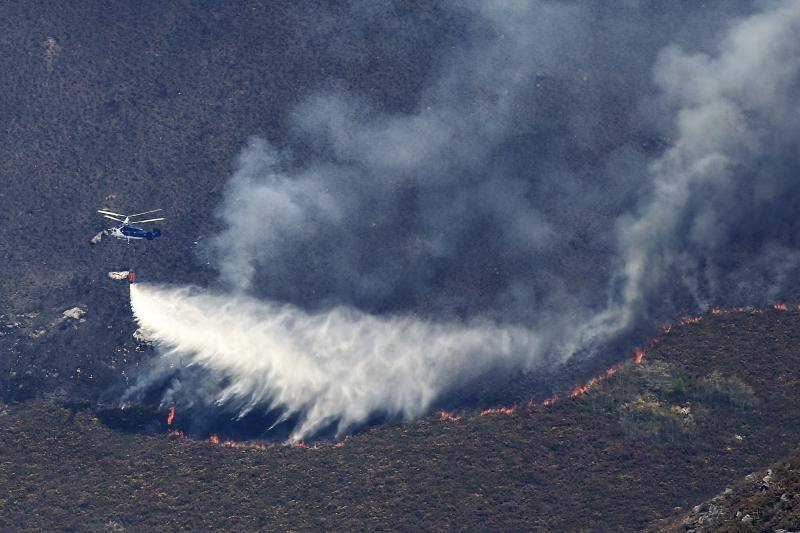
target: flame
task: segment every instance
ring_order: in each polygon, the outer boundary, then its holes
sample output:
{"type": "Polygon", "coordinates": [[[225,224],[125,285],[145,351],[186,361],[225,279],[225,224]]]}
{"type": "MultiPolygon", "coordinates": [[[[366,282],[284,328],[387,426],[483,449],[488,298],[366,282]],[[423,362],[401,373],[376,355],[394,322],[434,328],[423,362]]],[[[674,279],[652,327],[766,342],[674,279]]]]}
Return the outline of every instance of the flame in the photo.
{"type": "Polygon", "coordinates": [[[211,443],[218,444],[223,447],[241,449],[257,449],[266,450],[267,446],[260,443],[248,442],[239,442],[231,440],[226,440],[222,441],[215,435],[211,435],[217,439],[215,441],[212,437],[211,443]]]}
{"type": "MultiPolygon", "coordinates": [[[[576,397],[586,393],[593,387],[599,383],[606,380],[616,374],[621,368],[623,364],[619,364],[606,369],[605,373],[591,378],[583,385],[577,386],[570,392],[569,397],[576,397]]],[[[641,352],[641,357],[644,357],[644,351],[637,348],[637,365],[641,360],[638,352],[641,352]]]]}
{"type": "MultiPolygon", "coordinates": [[[[590,378],[585,384],[576,386],[570,393],[568,397],[576,397],[586,393],[594,386],[598,383],[610,377],[620,370],[624,366],[624,362],[607,369],[605,375],[601,375],[590,378]]],[[[660,330],[661,335],[650,340],[644,348],[640,347],[635,347],[633,363],[637,364],[641,364],[648,351],[661,341],[661,337],[669,334],[673,329],[673,325],[665,325],[660,330]]],[[[724,309],[720,307],[714,307],[709,310],[711,315],[717,315],[748,312],[754,314],[761,314],[763,310],[744,307],[737,307],[729,309],[724,309]]],[[[705,316],[693,316],[679,320],[675,325],[679,327],[698,323],[704,320],[705,316]]],[[[786,311],[790,309],[788,305],[784,303],[777,303],[772,306],[775,310],[786,311]]],[[[558,401],[558,396],[543,401],[543,406],[548,406],[558,401]]],[[[533,407],[533,403],[531,400],[528,407],[533,407]]],[[[800,304],[796,307],[800,312],[800,304]]],[[[480,414],[483,414],[492,410],[488,410],[480,414]]]]}
{"type": "Polygon", "coordinates": [[[542,402],[542,405],[546,407],[552,406],[554,404],[559,400],[559,395],[555,395],[550,398],[546,399],[542,402]]]}
{"type": "MultiPolygon", "coordinates": [[[[267,444],[259,442],[245,441],[223,440],[216,434],[211,434],[209,438],[209,442],[214,445],[227,448],[260,450],[264,451],[281,446],[285,446],[297,448],[310,449],[317,449],[317,445],[310,446],[303,441],[289,442],[281,444],[274,443],[272,444],[267,444]]],[[[171,437],[186,438],[184,433],[178,430],[171,430],[167,433],[171,437]]],[[[333,447],[342,447],[347,441],[349,437],[345,437],[345,439],[334,443],[333,447]]]]}
{"type": "Polygon", "coordinates": [[[602,379],[602,377],[593,377],[583,385],[575,387],[571,392],[569,396],[571,397],[575,397],[586,393],[588,390],[602,379]]]}
{"type": "Polygon", "coordinates": [[[690,317],[682,319],[678,323],[679,326],[684,326],[694,324],[701,322],[704,318],[703,316],[693,316],[695,317],[690,317]]]}
{"type": "Polygon", "coordinates": [[[583,394],[587,392],[588,392],[589,388],[587,384],[582,386],[578,386],[570,392],[569,396],[571,397],[575,397],[583,394]]]}
{"type": "Polygon", "coordinates": [[[516,405],[511,407],[503,407],[486,409],[480,412],[480,416],[484,416],[490,414],[498,414],[513,415],[517,409],[516,405]]]}
{"type": "MultiPolygon", "coordinates": [[[[654,337],[643,347],[635,347],[633,364],[641,364],[648,351],[661,341],[661,337],[670,334],[674,328],[695,324],[704,320],[705,316],[692,316],[680,320],[673,325],[666,325],[660,328],[660,336],[654,337]]],[[[575,397],[586,393],[597,384],[613,376],[630,364],[630,360],[610,367],[602,374],[592,377],[584,384],[576,387],[569,393],[569,397],[575,397]]],[[[252,442],[239,442],[227,440],[221,443],[219,436],[212,434],[209,439],[212,444],[235,448],[244,448],[266,450],[278,445],[268,445],[252,442]]],[[[749,307],[742,307],[726,308],[714,307],[709,310],[710,315],[719,315],[737,313],[762,314],[765,310],[749,307]]],[[[480,412],[480,416],[495,414],[514,415],[517,410],[517,405],[508,407],[488,408],[480,412]]],[[[452,414],[444,410],[439,410],[438,415],[439,421],[457,421],[463,418],[458,415],[452,414]]],[[[318,449],[315,444],[312,448],[303,441],[284,443],[285,446],[306,449],[318,449]]],[[[560,396],[556,394],[544,400],[541,405],[545,407],[552,406],[560,400],[560,396]]],[[[772,305],[773,310],[784,311],[790,311],[790,306],[784,303],[777,303],[772,305]]],[[[169,437],[185,438],[185,434],[179,430],[173,429],[168,432],[169,437]]],[[[167,419],[167,425],[172,425],[175,415],[175,407],[171,406],[167,419]]],[[[348,441],[349,437],[343,439],[332,444],[336,448],[343,447],[348,441]]],[[[529,408],[533,408],[537,405],[531,399],[527,404],[529,408]]],[[[795,309],[800,312],[800,305],[796,305],[795,309]]]]}

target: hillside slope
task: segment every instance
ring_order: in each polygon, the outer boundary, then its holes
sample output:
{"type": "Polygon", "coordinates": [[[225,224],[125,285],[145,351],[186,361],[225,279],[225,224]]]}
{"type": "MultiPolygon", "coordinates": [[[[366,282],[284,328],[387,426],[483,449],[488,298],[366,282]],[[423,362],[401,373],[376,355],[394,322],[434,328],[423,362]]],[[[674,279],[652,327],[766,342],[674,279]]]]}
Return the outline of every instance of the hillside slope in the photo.
{"type": "Polygon", "coordinates": [[[259,135],[287,142],[287,114],[304,95],[328,87],[333,78],[396,111],[412,104],[435,57],[429,51],[452,42],[460,27],[441,8],[412,5],[393,13],[399,27],[405,24],[431,39],[410,41],[402,50],[387,42],[384,24],[394,24],[391,18],[368,22],[379,28],[353,36],[322,22],[347,16],[323,2],[254,2],[239,0],[225,4],[144,2],[110,7],[102,2],[60,3],[3,2],[0,6],[0,86],[3,90],[0,108],[5,127],[0,132],[4,153],[0,168],[4,188],[0,192],[0,251],[6,259],[0,281],[0,313],[37,311],[43,301],[61,295],[86,278],[99,279],[108,270],[135,268],[152,280],[174,280],[175,272],[190,273],[196,283],[216,277],[196,255],[219,224],[214,215],[237,153],[251,136],[259,135]],[[91,248],[88,240],[106,225],[95,210],[104,207],[120,212],[165,209],[164,238],[138,247],[108,241],[91,248]],[[342,43],[353,43],[349,55],[330,45],[335,34],[342,43]]]}
{"type": "Polygon", "coordinates": [[[321,441],[311,448],[278,446],[239,448],[162,433],[149,436],[110,430],[89,410],[36,399],[5,406],[0,421],[1,528],[56,529],[127,527],[153,529],[250,528],[301,529],[432,529],[635,530],[721,492],[728,484],[786,455],[800,443],[800,412],[796,409],[800,380],[800,312],[768,311],[712,315],[671,329],[648,353],[640,365],[632,363],[578,397],[561,400],[550,406],[519,407],[511,411],[449,418],[436,415],[411,423],[374,427],[338,445],[321,441]]]}
{"type": "Polygon", "coordinates": [[[710,500],[699,504],[675,520],[660,523],[652,529],[667,532],[690,531],[699,533],[714,531],[737,532],[762,531],[790,531],[800,529],[800,449],[796,449],[787,457],[773,464],[768,468],[751,473],[710,500]]]}

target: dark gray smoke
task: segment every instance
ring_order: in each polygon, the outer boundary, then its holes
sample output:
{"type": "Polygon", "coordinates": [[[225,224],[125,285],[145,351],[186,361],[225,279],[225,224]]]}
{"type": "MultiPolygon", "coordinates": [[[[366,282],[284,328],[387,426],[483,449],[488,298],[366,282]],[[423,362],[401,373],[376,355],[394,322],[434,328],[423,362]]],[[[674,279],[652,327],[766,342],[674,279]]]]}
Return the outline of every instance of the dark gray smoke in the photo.
{"type": "MultiPolygon", "coordinates": [[[[561,360],[680,313],[720,305],[758,304],[793,295],[800,258],[797,229],[800,66],[800,3],[784,2],[665,3],[481,2],[451,5],[453,20],[460,21],[458,44],[428,51],[435,66],[415,98],[401,103],[382,101],[338,84],[311,94],[292,113],[288,139],[252,139],[239,157],[219,215],[227,228],[214,240],[212,253],[230,296],[212,302],[189,298],[200,308],[249,309],[267,325],[277,321],[271,302],[258,309],[244,295],[292,304],[290,325],[278,329],[304,339],[303,369],[331,380],[288,400],[268,350],[254,352],[238,362],[213,334],[216,348],[191,346],[186,336],[163,330],[161,340],[181,339],[179,351],[227,384],[217,399],[251,407],[255,404],[316,416],[295,435],[301,437],[340,417],[343,430],[380,412],[409,417],[418,415],[438,396],[453,388],[464,367],[528,366],[555,352],[561,360]],[[343,315],[352,348],[338,356],[357,367],[362,353],[366,364],[352,380],[342,369],[326,374],[333,356],[320,327],[299,331],[296,324],[324,322],[343,315]],[[405,338],[395,367],[415,369],[398,377],[375,349],[377,338],[422,331],[423,344],[446,345],[415,356],[422,346],[405,338]],[[412,387],[420,366],[435,375],[410,405],[392,403],[397,396],[373,388],[412,387]],[[506,326],[525,329],[524,340],[498,350],[494,342],[506,326]],[[464,357],[452,356],[452,337],[470,339],[464,357]],[[263,356],[270,364],[239,364],[263,356]],[[434,364],[436,353],[446,354],[446,364],[434,364]],[[370,394],[358,395],[368,375],[370,394]],[[367,362],[378,358],[383,372],[367,362]],[[485,321],[471,331],[468,321],[485,321]]],[[[393,20],[385,9],[363,11],[343,32],[393,20]]],[[[389,55],[395,38],[407,55],[407,28],[395,24],[387,35],[372,36],[389,55]]],[[[180,292],[162,294],[172,310],[188,312],[180,292]]],[[[147,308],[158,309],[159,295],[147,293],[147,308]]],[[[247,321],[258,339],[258,322],[247,321]]]]}

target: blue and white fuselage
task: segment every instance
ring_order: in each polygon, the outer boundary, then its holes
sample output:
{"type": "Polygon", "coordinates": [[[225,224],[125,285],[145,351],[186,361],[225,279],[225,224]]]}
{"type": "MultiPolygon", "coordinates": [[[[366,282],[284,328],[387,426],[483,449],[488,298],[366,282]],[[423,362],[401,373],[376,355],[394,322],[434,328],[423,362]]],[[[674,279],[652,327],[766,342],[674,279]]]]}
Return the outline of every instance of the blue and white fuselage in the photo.
{"type": "Polygon", "coordinates": [[[154,228],[149,231],[137,226],[122,224],[116,226],[107,230],[109,235],[117,238],[132,239],[144,239],[151,240],[161,235],[161,232],[159,228],[154,228]]]}
{"type": "Polygon", "coordinates": [[[162,232],[157,228],[148,231],[139,225],[151,222],[161,221],[165,219],[161,217],[139,220],[137,217],[161,211],[161,209],[157,209],[133,215],[126,215],[117,213],[107,210],[97,210],[102,216],[119,223],[113,227],[103,231],[92,239],[92,244],[99,242],[100,238],[103,234],[128,241],[145,239],[151,240],[160,236],[162,232]]]}

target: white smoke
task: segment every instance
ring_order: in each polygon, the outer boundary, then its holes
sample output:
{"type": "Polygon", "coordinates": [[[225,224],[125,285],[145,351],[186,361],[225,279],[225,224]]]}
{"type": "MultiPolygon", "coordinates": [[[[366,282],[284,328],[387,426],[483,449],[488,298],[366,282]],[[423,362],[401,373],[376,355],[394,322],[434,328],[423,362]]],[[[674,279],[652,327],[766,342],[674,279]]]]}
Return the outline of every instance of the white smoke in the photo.
{"type": "Polygon", "coordinates": [[[741,21],[733,27],[722,42],[719,55],[688,54],[675,47],[667,48],[655,70],[656,81],[669,101],[677,104],[677,139],[665,155],[652,166],[654,191],[638,218],[621,231],[627,284],[624,290],[625,307],[633,307],[658,284],[677,258],[675,234],[697,192],[703,191],[705,205],[690,214],[689,242],[711,250],[725,231],[724,213],[720,213],[717,198],[725,198],[737,180],[762,180],[765,186],[784,177],[757,176],[756,169],[743,167],[783,148],[786,141],[781,138],[788,134],[790,143],[796,144],[795,134],[797,125],[796,98],[800,64],[800,3],[791,1],[778,4],[776,8],[741,21]]]}
{"type": "MultiPolygon", "coordinates": [[[[696,290],[704,273],[684,274],[701,262],[712,266],[720,248],[732,247],[728,234],[735,220],[778,198],[773,195],[787,178],[771,164],[787,161],[786,152],[796,154],[800,124],[797,101],[800,70],[800,1],[775,2],[770,9],[742,20],[732,26],[719,46],[719,55],[689,54],[674,46],[663,51],[653,73],[665,99],[676,108],[676,140],[663,156],[650,166],[653,193],[643,201],[639,214],[618,218],[623,285],[622,297],[581,327],[570,345],[574,347],[595,343],[616,335],[641,317],[643,307],[676,271],[701,308],[709,305],[696,290]],[[740,196],[742,187],[753,183],[753,196],[740,196]],[[763,165],[775,174],[760,172],[756,165],[763,165]]],[[[787,269],[797,269],[796,251],[781,248],[777,254],[772,243],[764,241],[761,254],[775,259],[770,275],[775,281],[771,293],[781,282],[787,269]]],[[[754,218],[744,222],[758,228],[762,221],[754,218]]]]}
{"type": "Polygon", "coordinates": [[[781,294],[774,284],[794,278],[799,262],[796,246],[765,223],[783,208],[781,195],[795,195],[800,116],[795,108],[800,85],[800,1],[768,3],[771,8],[733,24],[713,54],[688,54],[673,46],[662,52],[653,70],[661,104],[672,116],[671,145],[644,170],[634,159],[609,163],[608,169],[633,169],[623,180],[610,171],[600,175],[612,185],[585,183],[548,160],[559,172],[535,177],[533,185],[492,167],[494,152],[515,135],[531,84],[535,67],[557,69],[570,26],[581,11],[553,9],[551,3],[489,3],[477,11],[488,20],[490,40],[477,39],[423,95],[418,109],[408,114],[384,115],[342,94],[316,95],[294,112],[295,126],[318,150],[320,160],[301,167],[263,140],[254,140],[242,154],[220,213],[227,227],[214,243],[223,282],[236,293],[212,294],[193,289],[133,285],[130,298],[137,321],[157,338],[169,358],[198,366],[219,383],[212,400],[246,413],[254,408],[273,409],[300,419],[292,438],[299,439],[334,426],[339,434],[377,414],[409,419],[424,413],[438,397],[498,366],[530,369],[543,360],[564,360],[581,350],[591,350],[645,321],[650,324],[676,308],[669,298],[689,293],[699,308],[737,294],[750,303],[753,294],[781,294]],[[495,308],[510,301],[515,328],[487,320],[435,322],[430,317],[481,293],[501,268],[509,269],[504,287],[489,294],[486,312],[470,316],[505,316],[495,308]],[[601,244],[581,248],[572,219],[598,220],[589,236],[601,244]],[[275,299],[311,304],[305,308],[242,295],[261,288],[275,299]],[[630,206],[615,207],[620,188],[642,190],[630,206]],[[405,314],[358,311],[394,301],[405,314]],[[412,198],[413,218],[396,200],[406,192],[412,198]],[[739,257],[730,253],[743,231],[748,239],[739,257]],[[563,255],[571,238],[586,255],[563,255]],[[774,255],[793,260],[769,271],[774,255]],[[418,307],[425,311],[429,294],[433,313],[411,314],[418,307]],[[585,261],[595,268],[570,270],[585,261]],[[472,265],[485,270],[470,279],[472,265]],[[576,194],[584,184],[594,194],[576,194]],[[596,204],[611,212],[598,215],[596,204]],[[534,35],[545,35],[546,47],[534,35]]]}
{"type": "Polygon", "coordinates": [[[131,305],[137,322],[157,342],[169,350],[163,356],[184,365],[198,365],[228,385],[222,385],[212,401],[238,410],[242,416],[254,408],[279,410],[285,419],[298,414],[301,418],[291,438],[296,441],[335,424],[339,434],[379,412],[393,418],[409,419],[422,415],[444,390],[476,377],[493,367],[513,361],[533,361],[539,347],[536,337],[529,331],[477,321],[469,324],[434,324],[410,316],[376,317],[343,307],[312,315],[292,306],[223,295],[212,295],[189,288],[171,288],[146,285],[131,285],[131,305]]]}

